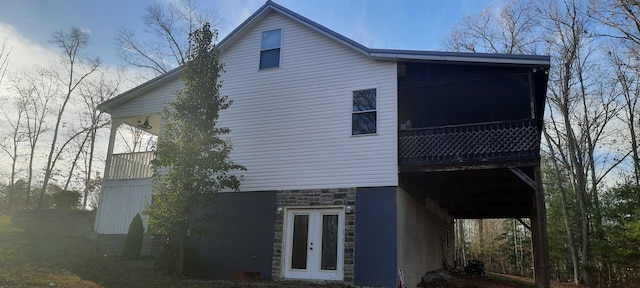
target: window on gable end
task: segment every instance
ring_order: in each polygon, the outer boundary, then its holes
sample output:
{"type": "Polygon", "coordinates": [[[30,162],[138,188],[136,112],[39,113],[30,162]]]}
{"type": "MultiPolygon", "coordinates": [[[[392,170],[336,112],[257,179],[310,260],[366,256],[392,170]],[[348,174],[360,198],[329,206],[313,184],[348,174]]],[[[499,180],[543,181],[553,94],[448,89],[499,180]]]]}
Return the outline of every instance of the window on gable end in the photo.
{"type": "Polygon", "coordinates": [[[376,89],[368,89],[364,90],[353,91],[352,129],[352,135],[374,134],[377,133],[377,104],[376,89]]]}
{"type": "Polygon", "coordinates": [[[261,46],[260,63],[260,69],[265,69],[279,67],[280,61],[280,56],[282,33],[282,28],[273,30],[262,32],[261,46]]]}

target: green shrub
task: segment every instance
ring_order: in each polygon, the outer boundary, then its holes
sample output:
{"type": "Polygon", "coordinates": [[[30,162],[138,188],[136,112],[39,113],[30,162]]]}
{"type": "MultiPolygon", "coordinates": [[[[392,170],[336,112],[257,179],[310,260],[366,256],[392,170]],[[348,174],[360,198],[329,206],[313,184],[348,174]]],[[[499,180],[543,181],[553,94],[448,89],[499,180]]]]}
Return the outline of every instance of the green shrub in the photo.
{"type": "Polygon", "coordinates": [[[61,190],[56,192],[52,194],[53,202],[57,208],[62,209],[77,209],[80,204],[81,193],[77,191],[61,190]]]}
{"type": "Polygon", "coordinates": [[[125,242],[121,256],[122,258],[131,260],[140,258],[142,246],[144,231],[142,220],[139,213],[132,219],[130,224],[125,242]]]}

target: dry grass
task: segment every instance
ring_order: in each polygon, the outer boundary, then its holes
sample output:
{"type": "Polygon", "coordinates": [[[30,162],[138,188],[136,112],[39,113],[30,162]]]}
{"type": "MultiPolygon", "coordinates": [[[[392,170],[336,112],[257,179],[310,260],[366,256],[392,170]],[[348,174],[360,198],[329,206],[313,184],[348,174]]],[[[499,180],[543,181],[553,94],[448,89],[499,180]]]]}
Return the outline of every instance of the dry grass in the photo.
{"type": "Polygon", "coordinates": [[[118,251],[112,251],[107,247],[83,237],[68,237],[56,235],[40,235],[19,230],[11,226],[11,217],[4,215],[0,215],[0,287],[6,288],[13,287],[65,287],[74,288],[113,287],[206,287],[211,287],[211,283],[205,283],[198,281],[174,279],[159,275],[153,270],[153,260],[124,261],[118,255],[118,251]]]}

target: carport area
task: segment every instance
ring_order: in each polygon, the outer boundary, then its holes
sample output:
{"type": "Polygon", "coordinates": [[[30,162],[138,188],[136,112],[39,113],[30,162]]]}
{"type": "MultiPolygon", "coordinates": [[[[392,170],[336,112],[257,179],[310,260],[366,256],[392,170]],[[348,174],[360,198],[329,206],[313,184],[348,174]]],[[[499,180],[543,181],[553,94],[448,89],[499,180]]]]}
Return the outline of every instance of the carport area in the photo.
{"type": "MultiPolygon", "coordinates": [[[[537,287],[549,287],[548,252],[544,198],[540,177],[538,160],[533,159],[528,162],[476,163],[476,165],[416,166],[408,166],[400,169],[399,177],[401,189],[417,203],[424,203],[427,210],[436,212],[444,218],[449,217],[451,226],[454,219],[531,218],[531,232],[534,249],[534,267],[537,287]]],[[[445,227],[446,231],[442,239],[442,261],[452,265],[453,250],[452,227],[445,227]]],[[[410,211],[403,214],[418,217],[424,216],[410,211]]],[[[405,237],[420,239],[421,235],[415,236],[409,235],[405,237]]],[[[416,263],[410,260],[403,263],[416,263]]],[[[424,245],[433,245],[427,241],[424,245]]],[[[415,233],[410,230],[405,233],[415,233]]]]}

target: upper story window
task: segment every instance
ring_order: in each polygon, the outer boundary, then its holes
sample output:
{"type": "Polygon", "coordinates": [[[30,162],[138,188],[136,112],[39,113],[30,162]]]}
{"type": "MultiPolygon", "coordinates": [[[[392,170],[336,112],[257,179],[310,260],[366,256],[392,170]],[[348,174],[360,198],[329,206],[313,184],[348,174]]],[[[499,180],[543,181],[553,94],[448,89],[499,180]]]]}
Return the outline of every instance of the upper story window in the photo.
{"type": "Polygon", "coordinates": [[[280,53],[282,33],[282,28],[273,30],[262,32],[261,48],[260,61],[260,69],[265,69],[270,68],[279,67],[280,61],[280,53]]]}
{"type": "Polygon", "coordinates": [[[377,104],[376,89],[363,90],[353,91],[352,129],[352,135],[374,134],[377,133],[377,104]]]}

